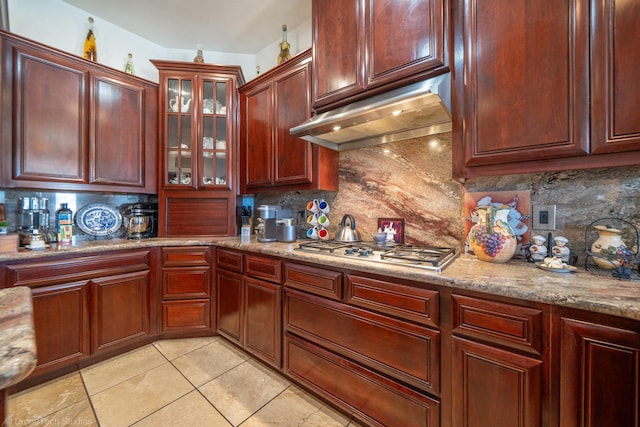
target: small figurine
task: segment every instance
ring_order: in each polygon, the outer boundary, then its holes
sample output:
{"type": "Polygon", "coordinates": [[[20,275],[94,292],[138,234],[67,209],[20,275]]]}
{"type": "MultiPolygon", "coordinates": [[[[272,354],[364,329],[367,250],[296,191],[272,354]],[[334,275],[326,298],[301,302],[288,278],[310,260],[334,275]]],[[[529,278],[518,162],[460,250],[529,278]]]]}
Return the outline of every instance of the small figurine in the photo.
{"type": "Polygon", "coordinates": [[[201,49],[197,49],[197,54],[193,61],[195,63],[204,63],[204,59],[202,50],[201,49]]]}
{"type": "Polygon", "coordinates": [[[126,61],[124,72],[128,74],[135,75],[135,71],[131,53],[129,53],[128,56],[127,63],[126,61]]]}
{"type": "Polygon", "coordinates": [[[531,253],[531,260],[538,262],[544,261],[547,255],[547,248],[545,244],[546,240],[543,236],[537,235],[533,237],[534,244],[530,246],[529,250],[531,253]]]}
{"type": "Polygon", "coordinates": [[[562,260],[564,263],[568,263],[570,258],[570,249],[566,245],[569,240],[562,236],[558,236],[553,239],[554,241],[554,245],[552,249],[553,255],[558,258],[562,260]]]}
{"type": "Polygon", "coordinates": [[[395,239],[396,231],[393,227],[393,222],[389,223],[391,224],[385,225],[383,232],[387,235],[385,244],[386,243],[395,243],[395,239]]]}

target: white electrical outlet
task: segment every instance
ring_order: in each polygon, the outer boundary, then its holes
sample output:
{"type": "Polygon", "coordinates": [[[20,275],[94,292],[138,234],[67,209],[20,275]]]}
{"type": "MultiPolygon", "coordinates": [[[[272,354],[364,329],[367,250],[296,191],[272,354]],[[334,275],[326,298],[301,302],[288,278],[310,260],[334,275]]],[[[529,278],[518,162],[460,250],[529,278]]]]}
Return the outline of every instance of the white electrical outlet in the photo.
{"type": "Polygon", "coordinates": [[[535,230],[556,230],[556,205],[533,205],[532,228],[535,230]]]}

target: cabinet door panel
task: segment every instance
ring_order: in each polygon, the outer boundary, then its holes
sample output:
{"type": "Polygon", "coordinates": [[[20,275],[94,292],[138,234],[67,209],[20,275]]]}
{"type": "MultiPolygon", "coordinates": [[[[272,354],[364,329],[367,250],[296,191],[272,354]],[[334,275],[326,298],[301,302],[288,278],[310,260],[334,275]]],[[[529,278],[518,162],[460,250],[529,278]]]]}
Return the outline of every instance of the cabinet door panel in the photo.
{"type": "Polygon", "coordinates": [[[415,0],[398,2],[397,0],[368,0],[368,14],[367,23],[370,27],[369,31],[368,54],[369,62],[368,85],[381,84],[404,75],[415,73],[416,69],[433,68],[444,64],[444,49],[443,40],[444,24],[442,11],[444,6],[442,0],[415,0]]]}
{"type": "Polygon", "coordinates": [[[634,427],[640,422],[640,409],[638,405],[640,401],[640,335],[638,331],[627,330],[564,318],[561,322],[560,417],[562,427],[601,426],[634,427]]]}
{"type": "Polygon", "coordinates": [[[86,103],[86,74],[74,68],[74,64],[67,64],[62,60],[54,62],[39,56],[40,52],[21,47],[14,52],[15,97],[14,104],[14,163],[13,180],[60,181],[79,183],[86,183],[86,165],[85,160],[87,119],[85,115],[86,103]]]}
{"type": "Polygon", "coordinates": [[[91,320],[92,338],[91,342],[92,352],[105,349],[150,335],[150,317],[149,294],[150,280],[148,271],[143,271],[96,279],[92,280],[92,316],[91,320]]]}
{"type": "Polygon", "coordinates": [[[33,308],[38,364],[32,375],[38,375],[44,372],[64,366],[89,356],[90,352],[89,293],[89,287],[86,281],[69,284],[32,288],[33,308]]]}
{"type": "Polygon", "coordinates": [[[452,402],[453,426],[468,427],[536,427],[541,425],[542,405],[541,401],[542,385],[542,361],[455,337],[453,337],[453,348],[452,388],[454,392],[452,402]]]}
{"type": "Polygon", "coordinates": [[[91,183],[114,184],[144,187],[144,178],[145,152],[144,147],[145,133],[144,89],[126,84],[107,77],[97,76],[93,80],[93,105],[91,121],[93,127],[90,142],[90,155],[92,159],[91,183]]]}
{"type": "Polygon", "coordinates": [[[306,184],[311,183],[312,154],[311,143],[291,136],[289,129],[305,121],[311,116],[310,107],[310,62],[305,62],[298,70],[279,79],[274,82],[275,100],[275,111],[277,125],[275,139],[275,185],[300,184],[306,184]]]}
{"type": "Polygon", "coordinates": [[[610,0],[598,1],[593,0],[592,41],[592,77],[591,81],[592,99],[592,147],[594,153],[604,153],[635,150],[640,150],[640,122],[638,114],[638,105],[640,105],[640,80],[637,73],[640,68],[640,51],[636,46],[640,36],[640,3],[636,1],[610,0]]]}
{"type": "Polygon", "coordinates": [[[260,280],[244,277],[244,292],[245,316],[243,345],[245,349],[279,369],[281,367],[282,319],[281,299],[282,291],[281,286],[260,280]]]}
{"type": "Polygon", "coordinates": [[[253,93],[248,93],[243,99],[244,116],[246,118],[243,131],[245,135],[243,139],[245,155],[245,184],[247,188],[258,186],[273,186],[272,165],[274,160],[272,142],[273,138],[272,133],[275,119],[272,115],[273,94],[271,86],[266,86],[253,93]]]}
{"type": "Polygon", "coordinates": [[[364,67],[364,47],[365,39],[364,6],[365,0],[314,0],[312,4],[313,36],[313,84],[314,108],[345,97],[349,94],[362,92],[365,88],[364,67]]]}
{"type": "Polygon", "coordinates": [[[464,17],[456,34],[461,34],[465,61],[462,72],[457,72],[458,80],[463,82],[465,94],[463,98],[465,166],[484,165],[582,155],[588,154],[589,127],[588,32],[588,0],[527,0],[515,3],[509,0],[486,2],[468,0],[458,2],[464,17]]]}
{"type": "Polygon", "coordinates": [[[216,300],[217,306],[216,312],[218,332],[236,343],[241,346],[241,339],[242,319],[244,315],[243,300],[243,294],[242,275],[219,269],[217,269],[216,274],[217,296],[216,300]]]}

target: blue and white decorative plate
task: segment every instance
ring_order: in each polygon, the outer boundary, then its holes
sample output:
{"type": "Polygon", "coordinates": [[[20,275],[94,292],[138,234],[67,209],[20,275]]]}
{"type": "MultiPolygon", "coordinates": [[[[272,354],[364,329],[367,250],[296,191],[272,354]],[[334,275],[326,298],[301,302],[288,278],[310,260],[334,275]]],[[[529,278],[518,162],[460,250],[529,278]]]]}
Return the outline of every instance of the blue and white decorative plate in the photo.
{"type": "Polygon", "coordinates": [[[122,226],[122,216],[118,211],[105,204],[89,204],[82,207],[76,214],[75,222],[82,231],[88,234],[96,236],[106,236],[116,232],[122,226]]]}

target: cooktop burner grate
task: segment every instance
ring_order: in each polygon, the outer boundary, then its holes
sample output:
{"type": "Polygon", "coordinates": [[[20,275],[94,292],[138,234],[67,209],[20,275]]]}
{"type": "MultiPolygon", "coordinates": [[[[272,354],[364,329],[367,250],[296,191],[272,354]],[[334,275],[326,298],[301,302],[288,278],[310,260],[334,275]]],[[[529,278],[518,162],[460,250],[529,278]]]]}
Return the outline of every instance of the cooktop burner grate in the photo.
{"type": "Polygon", "coordinates": [[[450,248],[433,246],[393,245],[377,245],[373,243],[359,242],[315,241],[300,243],[298,250],[323,253],[343,258],[355,258],[372,262],[409,266],[438,271],[442,271],[456,256],[456,249],[450,248]]]}

